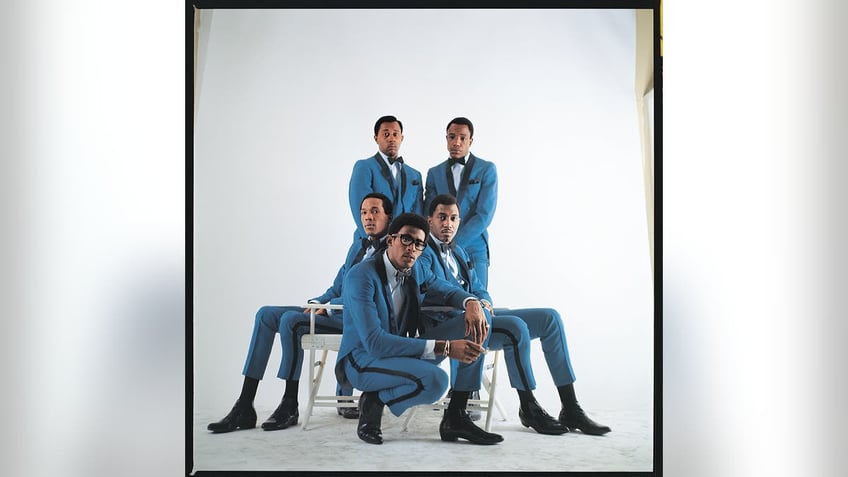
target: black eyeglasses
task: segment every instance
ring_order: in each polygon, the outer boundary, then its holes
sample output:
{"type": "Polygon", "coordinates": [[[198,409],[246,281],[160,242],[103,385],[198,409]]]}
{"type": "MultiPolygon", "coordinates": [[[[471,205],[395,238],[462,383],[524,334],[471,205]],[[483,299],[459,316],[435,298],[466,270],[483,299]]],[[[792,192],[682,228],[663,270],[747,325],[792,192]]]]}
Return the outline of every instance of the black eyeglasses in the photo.
{"type": "MultiPolygon", "coordinates": [[[[403,246],[408,246],[414,244],[415,249],[419,251],[425,250],[426,246],[426,242],[421,240],[416,239],[410,235],[406,234],[401,234],[399,237],[400,241],[403,246]]],[[[398,234],[393,234],[392,237],[398,238],[398,234]]]]}

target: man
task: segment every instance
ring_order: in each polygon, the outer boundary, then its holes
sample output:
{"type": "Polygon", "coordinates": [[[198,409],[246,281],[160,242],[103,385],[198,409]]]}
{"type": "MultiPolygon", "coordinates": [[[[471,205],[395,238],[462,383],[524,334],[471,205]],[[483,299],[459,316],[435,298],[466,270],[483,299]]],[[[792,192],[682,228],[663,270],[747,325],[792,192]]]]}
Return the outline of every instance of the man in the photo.
{"type": "MultiPolygon", "coordinates": [[[[282,358],[277,376],[287,382],[281,403],[268,419],[261,424],[265,431],[285,429],[296,424],[299,417],[297,397],[303,357],[301,338],[309,329],[309,315],[299,307],[287,306],[263,306],[256,314],[254,329],[243,371],[245,377],[241,393],[230,413],[220,421],[207,425],[214,434],[255,427],[256,415],[253,404],[258,385],[264,374],[273,346],[275,333],[279,332],[282,352],[282,358]]],[[[372,255],[384,246],[385,234],[392,216],[392,203],[385,195],[378,193],[369,193],[361,200],[360,213],[362,226],[369,238],[354,242],[348,251],[345,262],[339,270],[331,287],[321,296],[311,299],[309,303],[340,304],[344,275],[355,264],[372,255]]],[[[342,332],[342,318],[339,314],[329,315],[325,309],[321,309],[316,316],[316,334],[336,334],[342,332]]],[[[346,418],[356,419],[359,415],[357,408],[337,408],[339,414],[346,418]]],[[[352,388],[339,386],[336,392],[341,395],[352,395],[352,388]]]]}
{"type": "Polygon", "coordinates": [[[426,269],[412,268],[418,257],[425,248],[428,229],[427,220],[417,214],[401,214],[394,219],[389,228],[385,250],[353,267],[345,277],[343,291],[345,307],[343,336],[335,369],[338,382],[361,389],[358,437],[367,443],[382,444],[381,419],[385,405],[396,417],[414,405],[434,403],[443,395],[447,387],[448,377],[438,364],[446,356],[459,360],[454,395],[440,425],[440,438],[445,441],[456,441],[459,437],[475,444],[493,444],[503,441],[502,436],[484,431],[472,423],[465,410],[469,393],[479,389],[483,370],[481,357],[489,338],[490,317],[482,308],[476,297],[459,287],[438,279],[426,269]],[[466,310],[463,319],[449,320],[436,328],[426,329],[419,315],[421,292],[434,302],[466,310]]]}
{"type": "Polygon", "coordinates": [[[364,195],[371,192],[379,192],[391,198],[395,215],[408,212],[423,215],[423,185],[421,173],[413,168],[405,164],[403,158],[398,155],[403,139],[403,125],[395,116],[383,116],[377,120],[374,126],[374,139],[378,146],[378,151],[374,156],[356,161],[354,165],[349,184],[349,202],[352,215],[358,227],[354,234],[354,240],[365,237],[366,233],[358,223],[359,202],[364,195]]]}
{"type": "Polygon", "coordinates": [[[490,262],[489,237],[487,230],[494,216],[497,202],[497,174],[495,165],[468,152],[473,141],[474,125],[465,117],[456,117],[449,122],[446,130],[447,148],[450,156],[447,160],[428,170],[426,179],[425,208],[429,211],[429,205],[435,196],[442,194],[449,194],[457,198],[459,209],[464,221],[462,230],[458,232],[454,240],[468,253],[479,280],[484,288],[488,288],[488,270],[490,262]]]}
{"type": "Polygon", "coordinates": [[[577,402],[573,384],[575,377],[572,367],[561,317],[555,310],[547,308],[519,309],[493,309],[491,297],[477,278],[473,268],[467,266],[468,254],[454,241],[461,220],[455,197],[448,195],[438,195],[430,202],[428,222],[431,232],[428,241],[428,247],[419,260],[419,266],[430,268],[437,277],[453,280],[481,299],[482,305],[493,313],[492,337],[489,344],[490,349],[504,349],[510,383],[518,392],[520,404],[519,416],[523,425],[544,434],[561,434],[570,430],[579,430],[586,434],[601,435],[610,432],[610,428],[596,423],[588,417],[577,402]],[[559,393],[562,406],[559,416],[559,422],[554,421],[541,407],[533,396],[532,391],[536,386],[530,361],[529,340],[540,338],[547,365],[559,393]],[[515,327],[506,318],[519,318],[525,324],[516,334],[515,327]]]}

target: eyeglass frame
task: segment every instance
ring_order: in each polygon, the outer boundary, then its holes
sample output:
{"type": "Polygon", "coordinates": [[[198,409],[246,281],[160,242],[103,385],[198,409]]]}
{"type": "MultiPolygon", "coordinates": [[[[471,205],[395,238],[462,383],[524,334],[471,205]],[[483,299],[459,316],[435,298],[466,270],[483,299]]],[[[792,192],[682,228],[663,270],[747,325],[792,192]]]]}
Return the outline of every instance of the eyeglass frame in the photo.
{"type": "Polygon", "coordinates": [[[390,234],[391,237],[399,239],[402,246],[407,247],[414,244],[414,249],[422,253],[427,247],[426,241],[419,240],[415,238],[408,234],[396,234],[390,234]]]}

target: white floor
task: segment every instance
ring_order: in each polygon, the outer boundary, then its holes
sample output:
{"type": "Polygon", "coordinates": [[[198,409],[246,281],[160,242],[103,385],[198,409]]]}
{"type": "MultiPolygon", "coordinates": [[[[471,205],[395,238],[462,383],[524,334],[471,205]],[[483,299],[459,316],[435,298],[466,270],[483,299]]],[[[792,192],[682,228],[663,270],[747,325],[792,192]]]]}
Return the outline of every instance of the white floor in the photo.
{"type": "MultiPolygon", "coordinates": [[[[193,430],[194,470],[279,470],[344,471],[435,470],[460,469],[470,471],[651,471],[653,467],[653,435],[652,416],[650,412],[592,410],[584,406],[591,417],[613,429],[607,436],[588,436],[578,432],[555,436],[541,435],[522,426],[518,419],[516,406],[508,398],[502,401],[507,412],[508,422],[500,421],[496,410],[491,430],[504,436],[504,442],[493,446],[476,446],[461,440],[455,443],[441,442],[438,433],[441,412],[419,409],[407,432],[401,431],[405,416],[397,417],[385,412],[382,423],[384,444],[379,446],[363,443],[355,435],[356,420],[346,420],[337,415],[334,408],[315,408],[307,431],[299,427],[279,431],[267,432],[258,428],[223,434],[211,434],[206,429],[207,424],[223,417],[229,409],[195,411],[193,430]]],[[[258,424],[270,415],[275,405],[257,405],[258,424]]],[[[549,408],[551,415],[560,410],[549,408]]]]}

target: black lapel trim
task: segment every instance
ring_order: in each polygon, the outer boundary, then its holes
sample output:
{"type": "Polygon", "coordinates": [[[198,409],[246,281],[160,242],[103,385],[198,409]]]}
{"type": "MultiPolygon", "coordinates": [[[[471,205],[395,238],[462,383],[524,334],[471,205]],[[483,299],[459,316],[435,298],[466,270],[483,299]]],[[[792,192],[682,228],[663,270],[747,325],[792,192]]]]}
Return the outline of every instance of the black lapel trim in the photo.
{"type": "MultiPolygon", "coordinates": [[[[469,157],[467,162],[463,170],[463,173],[460,180],[460,189],[457,193],[464,193],[466,189],[472,169],[476,162],[473,154],[469,153],[469,157]]],[[[456,196],[458,203],[460,198],[460,197],[459,195],[456,196]]]]}
{"type": "Polygon", "coordinates": [[[457,191],[455,187],[454,182],[452,171],[452,167],[449,160],[445,161],[446,174],[446,178],[449,190],[452,195],[456,198],[457,196],[457,191]]]}
{"type": "MultiPolygon", "coordinates": [[[[393,311],[393,303],[391,297],[391,290],[388,283],[388,277],[383,257],[386,251],[384,250],[372,256],[376,259],[376,268],[382,284],[383,285],[384,295],[386,302],[387,309],[393,311]]],[[[389,332],[396,335],[397,323],[393,316],[389,316],[390,329],[389,332]]]]}
{"type": "Polygon", "coordinates": [[[393,202],[397,203],[399,199],[397,196],[397,190],[394,186],[395,181],[394,180],[388,166],[381,156],[379,152],[372,157],[376,160],[380,168],[381,174],[388,184],[394,185],[391,187],[393,196],[393,202]]]}

